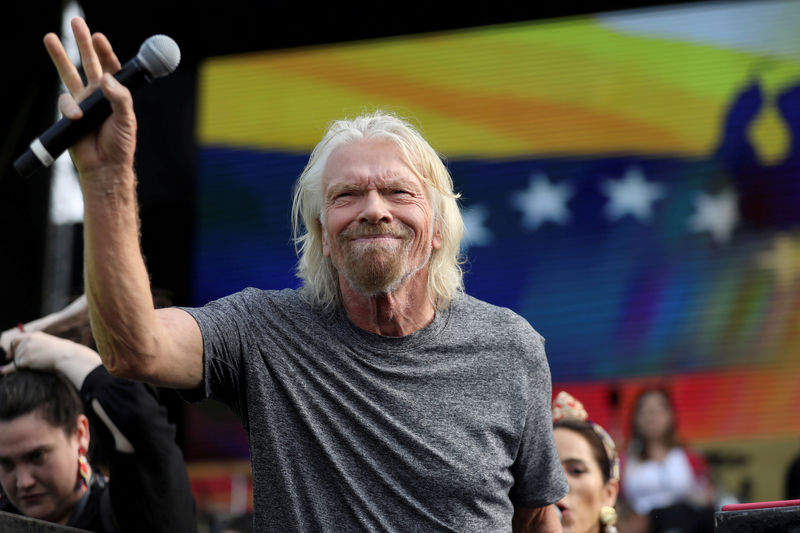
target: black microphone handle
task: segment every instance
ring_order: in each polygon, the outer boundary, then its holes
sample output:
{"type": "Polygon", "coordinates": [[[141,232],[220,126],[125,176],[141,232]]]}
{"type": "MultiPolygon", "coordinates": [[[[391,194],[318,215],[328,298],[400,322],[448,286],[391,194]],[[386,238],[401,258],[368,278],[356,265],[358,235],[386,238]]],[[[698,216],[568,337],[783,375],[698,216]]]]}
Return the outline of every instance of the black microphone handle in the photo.
{"type": "MultiPolygon", "coordinates": [[[[64,117],[59,120],[39,136],[38,140],[50,156],[54,160],[81,138],[99,126],[111,113],[111,108],[110,104],[99,88],[78,104],[85,114],[80,119],[74,120],[64,117]]],[[[141,65],[137,58],[133,58],[119,71],[114,75],[115,79],[127,87],[133,92],[151,81],[146,69],[141,65]]],[[[27,151],[14,162],[14,166],[21,175],[27,177],[40,168],[51,164],[43,162],[30,147],[27,151]]]]}

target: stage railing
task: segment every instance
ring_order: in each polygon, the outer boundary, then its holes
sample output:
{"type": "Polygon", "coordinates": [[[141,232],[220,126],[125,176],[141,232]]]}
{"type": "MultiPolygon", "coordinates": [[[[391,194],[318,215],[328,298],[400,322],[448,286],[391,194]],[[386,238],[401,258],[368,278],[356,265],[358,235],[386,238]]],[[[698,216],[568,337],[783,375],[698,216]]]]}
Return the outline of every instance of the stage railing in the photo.
{"type": "Polygon", "coordinates": [[[0,511],[0,532],[5,533],[85,533],[85,530],[78,529],[22,516],[12,514],[0,511]]]}

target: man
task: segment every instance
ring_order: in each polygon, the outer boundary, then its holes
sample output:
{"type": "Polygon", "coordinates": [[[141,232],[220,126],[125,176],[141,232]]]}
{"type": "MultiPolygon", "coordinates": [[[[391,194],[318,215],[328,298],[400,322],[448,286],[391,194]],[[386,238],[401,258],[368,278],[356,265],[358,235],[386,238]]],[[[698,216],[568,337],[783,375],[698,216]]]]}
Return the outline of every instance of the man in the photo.
{"type": "Polygon", "coordinates": [[[139,248],[133,160],[137,127],[129,92],[108,74],[120,68],[106,37],[91,33],[80,18],[72,21],[89,87],[85,87],[55,35],[45,36],[45,44],[69,92],[59,102],[64,115],[77,120],[82,114],[75,103],[100,84],[114,111],[101,128],[71,148],[78,169],[85,202],[85,276],[92,328],[105,365],[115,374],[193,391],[186,395],[224,400],[241,417],[249,436],[254,477],[255,525],[258,531],[510,531],[561,531],[553,504],[567,493],[567,486],[553,442],[550,414],[550,378],[541,338],[522,317],[464,295],[458,253],[463,226],[449,174],[432,148],[408,125],[394,117],[378,114],[335,123],[314,151],[295,188],[293,217],[302,289],[279,291],[248,289],[198,309],[153,309],[146,269],[139,248]]]}

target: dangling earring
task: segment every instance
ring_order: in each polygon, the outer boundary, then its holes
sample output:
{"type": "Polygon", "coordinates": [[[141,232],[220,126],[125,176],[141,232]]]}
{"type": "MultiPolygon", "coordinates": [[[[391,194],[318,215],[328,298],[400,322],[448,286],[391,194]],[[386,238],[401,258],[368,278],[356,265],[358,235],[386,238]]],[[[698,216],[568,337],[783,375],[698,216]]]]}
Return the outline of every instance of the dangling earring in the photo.
{"type": "Polygon", "coordinates": [[[606,533],[617,533],[616,522],[617,524],[617,514],[614,507],[608,506],[602,506],[600,512],[600,521],[603,525],[606,533]]]}
{"type": "Polygon", "coordinates": [[[82,447],[80,450],[79,448],[78,467],[78,482],[82,489],[84,490],[88,488],[90,479],[89,467],[87,459],[85,455],[85,451],[82,447]]]}

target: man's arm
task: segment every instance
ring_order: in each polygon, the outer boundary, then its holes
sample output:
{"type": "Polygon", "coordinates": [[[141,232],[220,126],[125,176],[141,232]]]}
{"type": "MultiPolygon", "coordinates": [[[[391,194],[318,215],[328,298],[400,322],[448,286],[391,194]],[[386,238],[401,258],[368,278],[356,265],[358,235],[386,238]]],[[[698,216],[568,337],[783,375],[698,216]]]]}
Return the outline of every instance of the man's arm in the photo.
{"type": "Polygon", "coordinates": [[[196,387],[202,379],[202,338],[198,326],[188,314],[178,309],[155,310],[150,289],[149,277],[140,249],[136,179],[133,168],[137,126],[130,92],[110,75],[121,67],[107,38],[98,32],[92,35],[82,18],[72,19],[72,28],[81,54],[82,64],[87,81],[85,85],[57,36],[51,33],[44,37],[45,45],[69,93],[60,97],[59,106],[64,116],[79,121],[83,113],[76,104],[99,86],[111,104],[112,114],[97,131],[90,133],[70,148],[70,152],[79,174],[84,200],[85,285],[93,334],[105,366],[116,375],[179,388],[196,387]]]}
{"type": "Polygon", "coordinates": [[[554,505],[537,508],[529,508],[515,507],[512,523],[512,529],[513,533],[562,533],[562,528],[561,523],[554,505]]]}

